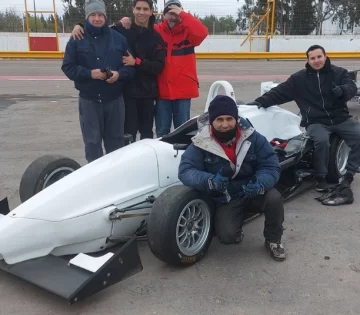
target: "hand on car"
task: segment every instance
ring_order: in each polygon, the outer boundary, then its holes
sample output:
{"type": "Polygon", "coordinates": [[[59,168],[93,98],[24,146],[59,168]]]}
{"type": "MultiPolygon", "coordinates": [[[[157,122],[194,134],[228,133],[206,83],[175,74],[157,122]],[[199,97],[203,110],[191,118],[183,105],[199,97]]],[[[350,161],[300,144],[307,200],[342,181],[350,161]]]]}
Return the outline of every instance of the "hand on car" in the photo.
{"type": "Polygon", "coordinates": [[[128,52],[129,56],[123,56],[122,61],[125,66],[133,66],[135,65],[135,61],[136,61],[134,57],[133,57],[129,51],[128,52]]]}
{"type": "Polygon", "coordinates": [[[72,36],[74,40],[77,39],[79,39],[77,40],[83,39],[84,30],[80,25],[76,25],[73,30],[72,32],[72,36]]]}
{"type": "Polygon", "coordinates": [[[225,192],[226,188],[227,189],[229,182],[229,178],[224,176],[223,175],[223,169],[221,169],[211,180],[211,190],[215,190],[221,192],[225,192]]]}
{"type": "Polygon", "coordinates": [[[112,83],[116,82],[119,78],[119,72],[115,71],[111,71],[112,75],[113,74],[110,78],[106,80],[106,82],[111,84],[112,83]]]}
{"type": "Polygon", "coordinates": [[[95,69],[91,71],[91,75],[92,79],[99,80],[105,80],[106,78],[106,73],[102,72],[101,69],[95,69]]]}
{"type": "Polygon", "coordinates": [[[342,89],[338,86],[334,84],[333,83],[333,87],[332,91],[335,97],[339,98],[340,97],[344,94],[343,93],[342,89]]]}
{"type": "Polygon", "coordinates": [[[247,103],[244,105],[255,106],[256,106],[260,109],[262,106],[263,108],[262,104],[256,101],[252,101],[247,103]]]}

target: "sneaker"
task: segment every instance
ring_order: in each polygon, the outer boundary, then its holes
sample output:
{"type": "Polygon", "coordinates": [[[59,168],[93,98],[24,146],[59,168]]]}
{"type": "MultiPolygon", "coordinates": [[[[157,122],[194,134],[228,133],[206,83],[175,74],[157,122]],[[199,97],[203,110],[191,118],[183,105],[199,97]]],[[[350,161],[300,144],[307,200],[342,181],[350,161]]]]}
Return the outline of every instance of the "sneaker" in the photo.
{"type": "Polygon", "coordinates": [[[347,187],[350,187],[351,183],[353,182],[354,178],[353,174],[352,174],[348,172],[344,175],[344,178],[342,182],[343,185],[347,187]]]}
{"type": "Polygon", "coordinates": [[[316,191],[320,192],[324,192],[328,190],[330,187],[327,182],[325,178],[321,177],[316,177],[315,180],[315,187],[316,191]]]}
{"type": "Polygon", "coordinates": [[[244,232],[241,230],[240,236],[235,240],[235,244],[237,244],[242,243],[242,242],[244,238],[244,232]]]}
{"type": "Polygon", "coordinates": [[[285,249],[282,244],[281,241],[272,241],[266,240],[265,243],[265,247],[269,250],[271,255],[274,259],[278,261],[282,261],[286,259],[286,254],[285,249]]]}

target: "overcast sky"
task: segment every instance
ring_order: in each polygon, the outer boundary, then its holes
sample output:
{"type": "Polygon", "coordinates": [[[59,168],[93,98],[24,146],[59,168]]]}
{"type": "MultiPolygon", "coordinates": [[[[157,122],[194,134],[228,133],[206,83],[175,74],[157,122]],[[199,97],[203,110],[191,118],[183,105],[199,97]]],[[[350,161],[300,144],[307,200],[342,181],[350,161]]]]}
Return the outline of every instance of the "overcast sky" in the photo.
{"type": "MultiPolygon", "coordinates": [[[[230,15],[236,16],[237,9],[243,4],[243,0],[238,1],[236,0],[181,0],[185,10],[189,11],[192,13],[196,13],[202,16],[207,15],[213,14],[218,17],[230,15]]],[[[6,8],[11,7],[15,8],[20,13],[24,12],[25,8],[23,0],[0,0],[0,11],[4,11],[6,8]]],[[[33,5],[34,1],[36,6],[36,10],[52,10],[53,4],[52,0],[32,0],[27,0],[28,10],[33,10],[33,5]]],[[[63,8],[63,4],[61,0],[55,0],[56,9],[60,14],[64,11],[63,8]]],[[[163,0],[159,0],[159,9],[161,10],[163,7],[163,0]]]]}

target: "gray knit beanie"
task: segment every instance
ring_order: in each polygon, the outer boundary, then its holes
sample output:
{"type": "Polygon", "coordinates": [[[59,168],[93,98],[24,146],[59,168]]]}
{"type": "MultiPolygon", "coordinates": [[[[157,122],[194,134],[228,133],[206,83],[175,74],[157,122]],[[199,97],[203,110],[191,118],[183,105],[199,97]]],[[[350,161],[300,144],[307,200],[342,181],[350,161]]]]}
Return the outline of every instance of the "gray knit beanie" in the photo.
{"type": "Polygon", "coordinates": [[[100,13],[104,14],[104,15],[106,19],[106,10],[105,5],[103,0],[85,0],[85,10],[86,20],[92,14],[96,12],[100,12],[100,13]]]}
{"type": "Polygon", "coordinates": [[[181,2],[178,0],[169,0],[164,4],[164,8],[163,12],[164,16],[170,9],[169,10],[169,6],[173,5],[177,6],[181,8],[182,6],[181,2]]]}

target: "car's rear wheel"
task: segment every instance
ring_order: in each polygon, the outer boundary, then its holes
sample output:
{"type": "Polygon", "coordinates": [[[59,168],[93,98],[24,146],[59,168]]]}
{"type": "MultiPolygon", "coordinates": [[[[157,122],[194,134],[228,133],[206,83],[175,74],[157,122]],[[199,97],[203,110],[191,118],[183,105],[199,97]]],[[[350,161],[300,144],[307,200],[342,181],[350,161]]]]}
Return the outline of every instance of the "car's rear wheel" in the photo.
{"type": "Polygon", "coordinates": [[[346,144],[344,140],[337,136],[333,136],[330,141],[330,146],[331,144],[330,151],[329,159],[328,174],[328,180],[337,182],[341,177],[345,175],[346,171],[346,167],[350,151],[350,147],[346,144]]]}
{"type": "Polygon", "coordinates": [[[196,190],[182,185],[176,185],[168,188],[158,197],[154,203],[149,217],[147,230],[149,247],[154,255],[159,259],[167,263],[174,265],[190,265],[195,263],[201,259],[207,251],[213,236],[213,217],[215,208],[213,202],[207,195],[196,190]]]}
{"type": "Polygon", "coordinates": [[[21,202],[24,202],[33,196],[51,185],[62,178],[73,172],[81,167],[77,162],[69,158],[63,156],[57,155],[46,155],[37,159],[30,164],[25,171],[21,179],[19,190],[20,198],[21,202]]]}

